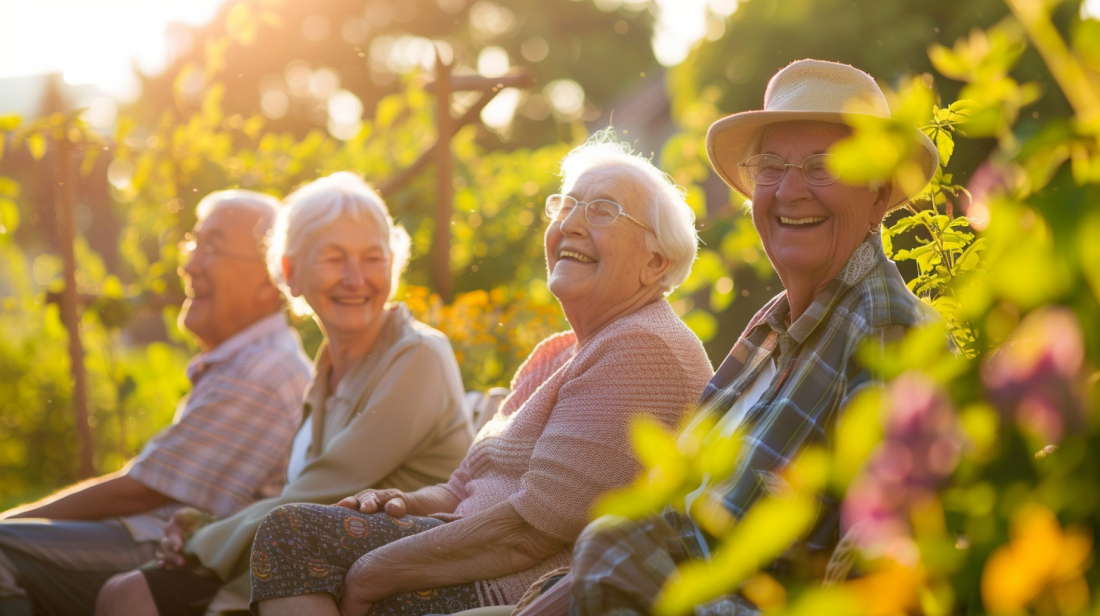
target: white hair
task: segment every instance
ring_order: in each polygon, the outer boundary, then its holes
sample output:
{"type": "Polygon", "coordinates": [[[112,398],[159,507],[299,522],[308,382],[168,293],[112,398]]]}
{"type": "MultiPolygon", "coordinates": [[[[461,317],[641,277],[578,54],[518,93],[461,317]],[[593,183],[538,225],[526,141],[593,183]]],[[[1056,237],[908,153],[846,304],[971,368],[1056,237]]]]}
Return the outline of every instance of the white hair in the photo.
{"type": "MultiPolygon", "coordinates": [[[[259,219],[253,232],[257,241],[262,242],[269,232],[274,222],[280,208],[280,203],[275,197],[254,191],[242,189],[233,189],[213,192],[205,196],[196,207],[196,220],[200,222],[205,220],[216,211],[232,207],[252,211],[258,215],[259,219]]],[[[257,247],[262,251],[263,247],[261,242],[257,247]]]]}
{"type": "Polygon", "coordinates": [[[650,253],[665,256],[671,264],[661,280],[662,290],[666,296],[687,279],[697,254],[699,240],[695,226],[695,214],[686,201],[686,191],[667,174],[661,171],[648,159],[634,153],[630,145],[618,140],[611,128],[594,133],[584,144],[572,150],[561,162],[562,192],[568,193],[584,173],[593,169],[617,166],[633,171],[632,176],[642,184],[635,186],[637,194],[644,197],[642,205],[648,213],[648,224],[655,231],[645,233],[646,248],[650,253]]]}
{"type": "Polygon", "coordinates": [[[357,224],[368,217],[382,229],[388,255],[392,257],[390,300],[396,292],[400,278],[410,258],[411,241],[404,228],[394,223],[382,198],[359,176],[350,172],[338,172],[313,181],[299,188],[287,197],[278,213],[267,254],[267,265],[272,278],[288,299],[292,310],[299,315],[313,314],[305,298],[292,296],[288,289],[282,265],[284,257],[291,261],[310,249],[320,233],[346,214],[357,224]]]}

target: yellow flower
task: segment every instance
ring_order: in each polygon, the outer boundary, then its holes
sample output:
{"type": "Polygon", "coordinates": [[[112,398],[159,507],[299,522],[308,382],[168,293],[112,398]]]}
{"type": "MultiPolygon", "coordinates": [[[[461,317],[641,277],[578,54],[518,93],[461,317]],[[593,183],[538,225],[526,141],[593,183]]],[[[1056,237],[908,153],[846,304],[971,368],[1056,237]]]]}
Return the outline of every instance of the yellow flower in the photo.
{"type": "Polygon", "coordinates": [[[884,559],[879,570],[864,577],[849,582],[844,585],[864,607],[866,616],[888,616],[903,615],[915,611],[919,604],[919,591],[927,579],[922,567],[913,568],[903,565],[892,559],[884,559]]]}
{"type": "Polygon", "coordinates": [[[741,594],[765,612],[783,608],[786,603],[786,592],[782,585],[766,573],[759,572],[752,577],[741,587],[741,594]]]}
{"type": "Polygon", "coordinates": [[[1056,601],[1064,610],[1072,611],[1088,604],[1088,590],[1082,579],[1083,572],[1091,557],[1091,538],[1082,530],[1071,528],[1064,531],[1054,514],[1044,507],[1036,504],[1024,505],[1015,515],[1012,524],[1010,542],[996,550],[987,561],[982,575],[981,586],[983,601],[990,612],[1000,613],[1020,610],[1037,599],[1044,590],[1052,589],[1056,601]]]}

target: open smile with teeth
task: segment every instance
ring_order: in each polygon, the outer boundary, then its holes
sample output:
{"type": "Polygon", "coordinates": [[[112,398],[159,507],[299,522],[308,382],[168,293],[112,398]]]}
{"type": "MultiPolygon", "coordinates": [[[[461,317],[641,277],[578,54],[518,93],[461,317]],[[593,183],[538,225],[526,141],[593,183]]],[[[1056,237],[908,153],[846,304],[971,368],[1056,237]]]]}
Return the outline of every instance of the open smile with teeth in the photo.
{"type": "Polygon", "coordinates": [[[780,216],[778,221],[785,226],[807,226],[816,224],[825,221],[826,217],[791,218],[780,216]]]}
{"type": "Polygon", "coordinates": [[[595,263],[596,260],[577,252],[566,250],[562,250],[559,254],[559,259],[565,259],[567,258],[576,260],[585,263],[595,263]]]}
{"type": "Polygon", "coordinates": [[[344,298],[333,298],[333,301],[338,304],[349,305],[360,305],[365,304],[369,299],[365,297],[346,297],[344,298]]]}

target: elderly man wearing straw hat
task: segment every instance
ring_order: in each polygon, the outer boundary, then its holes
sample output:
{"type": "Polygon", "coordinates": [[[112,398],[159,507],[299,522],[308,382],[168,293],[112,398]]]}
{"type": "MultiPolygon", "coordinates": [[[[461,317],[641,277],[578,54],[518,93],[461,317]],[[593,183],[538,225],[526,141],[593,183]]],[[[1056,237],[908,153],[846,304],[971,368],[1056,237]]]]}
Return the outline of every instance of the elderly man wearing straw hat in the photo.
{"type": "MultiPolygon", "coordinates": [[[[855,361],[856,350],[869,341],[880,345],[900,338],[907,330],[937,317],[909,290],[894,264],[883,252],[879,230],[885,214],[912,198],[931,178],[939,161],[933,144],[914,126],[906,175],[880,185],[852,185],[838,180],[829,163],[829,147],[850,134],[844,114],[891,117],[885,97],[872,77],[848,65],[805,59],[783,68],[769,82],[762,110],[735,114],[715,122],[707,137],[708,154],[717,173],[738,192],[751,197],[753,222],[785,290],[767,303],[752,320],[704,392],[693,424],[716,419],[714,430],[728,436],[739,429],[744,436],[739,462],[731,477],[703,484],[686,498],[687,515],[672,513],[641,521],[604,517],[591,524],[576,543],[572,573],[533,602],[528,613],[548,613],[555,600],[559,610],[571,592],[572,614],[649,613],[663,583],[682,560],[709,558],[714,541],[691,517],[716,506],[740,519],[769,488],[771,478],[809,444],[830,446],[836,417],[855,393],[872,383],[872,375],[855,361]]],[[[802,539],[797,551],[829,555],[836,546],[839,522],[836,503],[823,498],[823,506],[810,534],[802,539]]],[[[754,613],[757,606],[736,594],[711,607],[722,613],[754,613]]],[[[782,578],[783,561],[770,569],[782,578]]]]}

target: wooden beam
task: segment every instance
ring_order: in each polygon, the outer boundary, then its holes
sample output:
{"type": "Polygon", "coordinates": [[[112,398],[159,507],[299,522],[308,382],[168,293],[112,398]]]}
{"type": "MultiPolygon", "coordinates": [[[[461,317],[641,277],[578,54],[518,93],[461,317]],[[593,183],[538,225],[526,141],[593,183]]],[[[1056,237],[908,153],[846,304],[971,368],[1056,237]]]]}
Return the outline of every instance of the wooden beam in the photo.
{"type": "MultiPolygon", "coordinates": [[[[388,198],[410,180],[435,158],[439,142],[438,140],[427,148],[415,162],[379,186],[378,190],[384,198],[388,198]]],[[[490,92],[482,95],[461,117],[454,121],[453,127],[455,131],[462,127],[475,121],[486,105],[495,97],[495,93],[490,92]]]]}
{"type": "MultiPolygon", "coordinates": [[[[449,92],[461,92],[470,91],[493,92],[505,88],[511,87],[527,89],[534,85],[536,80],[533,74],[526,68],[513,68],[506,75],[492,78],[479,75],[450,75],[448,81],[449,92]]],[[[438,80],[425,84],[425,90],[433,95],[438,87],[436,83],[438,80]]]]}

